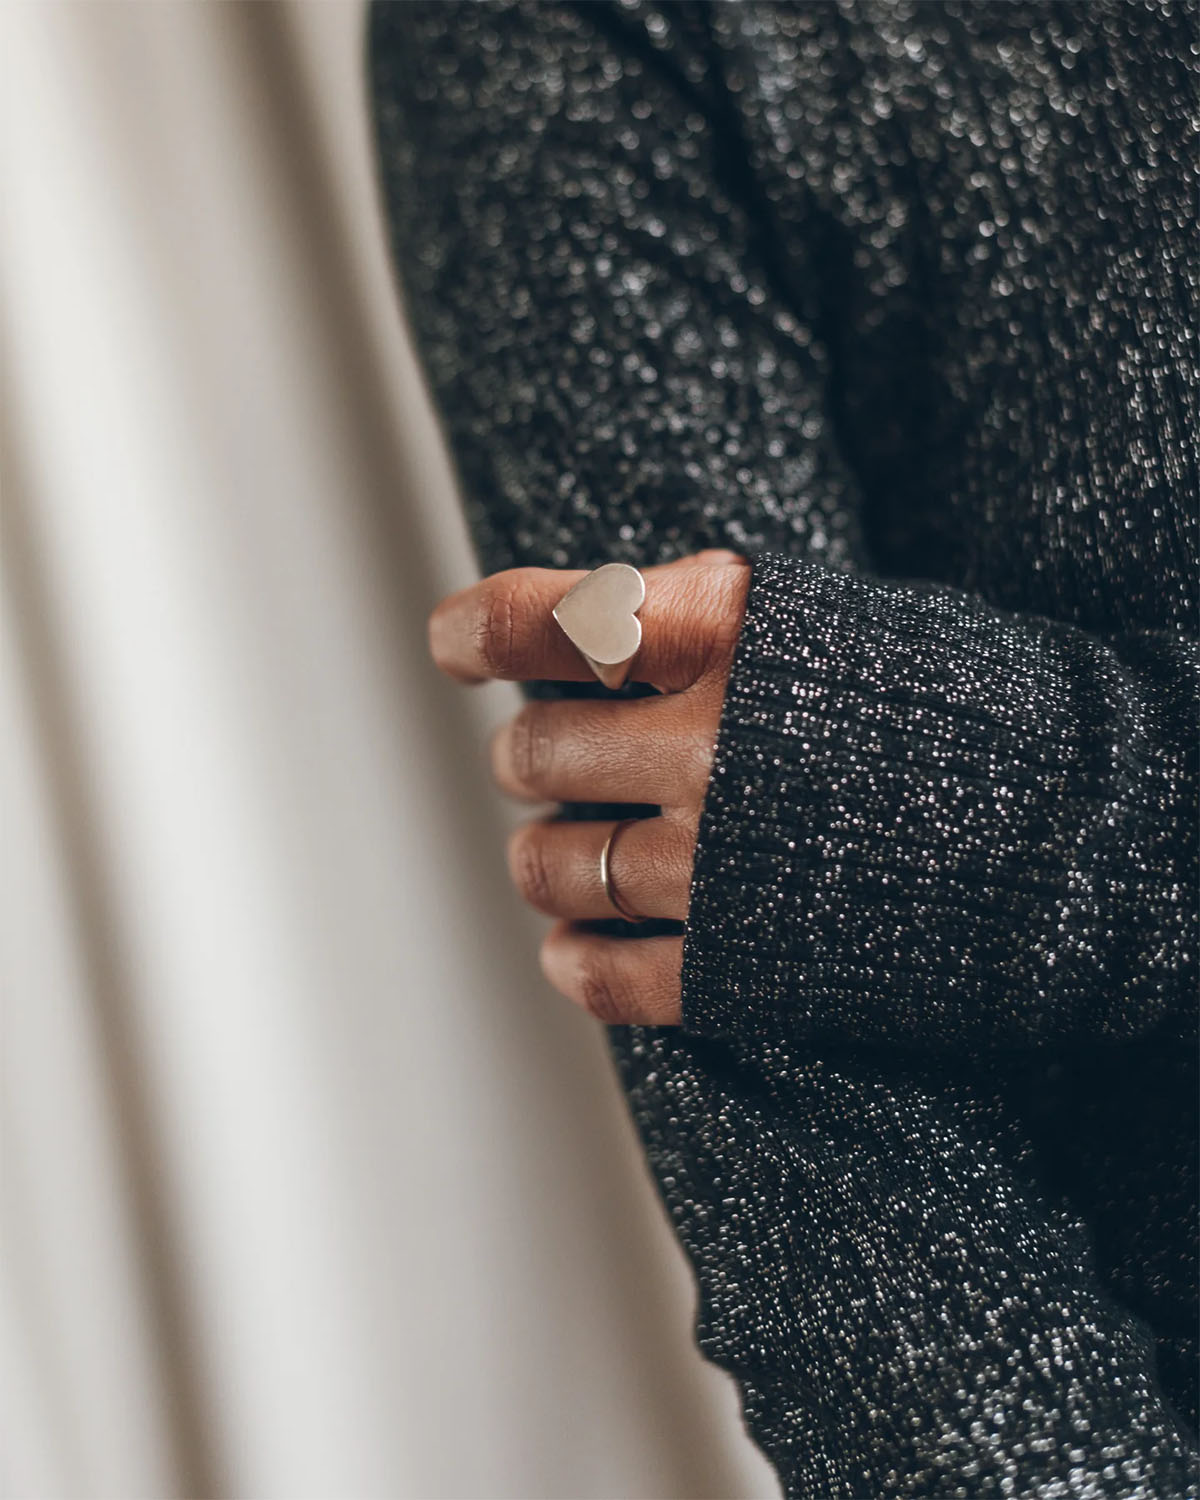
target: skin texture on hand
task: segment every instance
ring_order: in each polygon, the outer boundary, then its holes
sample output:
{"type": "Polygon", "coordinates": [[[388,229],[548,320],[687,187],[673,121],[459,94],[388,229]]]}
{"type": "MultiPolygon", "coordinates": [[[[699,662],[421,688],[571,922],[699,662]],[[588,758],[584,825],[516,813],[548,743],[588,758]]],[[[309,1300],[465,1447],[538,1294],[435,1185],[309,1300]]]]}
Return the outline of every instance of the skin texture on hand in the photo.
{"type": "MultiPolygon", "coordinates": [[[[629,678],[659,688],[659,697],[532,701],[495,733],[490,751],[493,774],[502,791],[523,802],[657,803],[662,813],[624,826],[611,849],[610,879],[624,906],[646,918],[686,918],[694,849],[732,659],[743,617],[751,573],[747,561],[731,551],[711,551],[643,570],[647,595],[639,613],[644,635],[629,678]]],[[[616,916],[601,881],[600,853],[615,825],[609,821],[571,822],[552,819],[530,820],[515,831],[508,849],[509,872],[522,896],[539,911],[559,919],[541,944],[541,965],[553,987],[608,1024],[677,1025],[680,1019],[681,937],[656,936],[630,941],[598,934],[577,924],[616,916]]],[[[440,602],[429,619],[430,648],[437,666],[456,680],[590,680],[594,674],[552,616],[554,606],[583,576],[582,571],[521,568],[492,575],[440,602]]]]}

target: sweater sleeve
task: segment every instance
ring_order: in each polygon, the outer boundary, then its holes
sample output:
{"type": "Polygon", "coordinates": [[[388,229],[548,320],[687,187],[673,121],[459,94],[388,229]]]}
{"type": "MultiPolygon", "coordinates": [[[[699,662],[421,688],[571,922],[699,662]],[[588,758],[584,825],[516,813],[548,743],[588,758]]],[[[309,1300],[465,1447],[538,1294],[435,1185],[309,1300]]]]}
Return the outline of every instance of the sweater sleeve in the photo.
{"type": "Polygon", "coordinates": [[[809,552],[839,567],[862,560],[861,491],[829,418],[830,355],[810,316],[819,283],[810,237],[792,235],[785,256],[753,193],[753,175],[721,125],[723,85],[709,49],[705,6],[495,3],[447,7],[413,2],[373,9],[375,87],[385,172],[397,189],[387,200],[389,226],[412,329],[460,476],[464,508],[486,570],[525,564],[580,568],[620,559],[642,567],[705,546],[809,552]]]}
{"type": "Polygon", "coordinates": [[[973,596],[945,586],[871,580],[778,554],[757,559],[698,842],[684,960],[685,1025],[698,1032],[742,1037],[842,1038],[865,1042],[965,1047],[1194,1033],[1196,982],[1196,723],[1200,657],[1195,639],[1152,632],[1102,638],[1067,624],[996,610],[973,596]]]}
{"type": "MultiPolygon", "coordinates": [[[[462,478],[466,512],[483,567],[584,565],[618,557],[640,565],[721,542],[760,554],[706,816],[687,955],[693,966],[726,933],[749,1013],[700,1013],[690,987],[688,1024],[775,1035],[788,995],[750,990],[749,933],[727,921],[705,872],[729,874],[735,840],[756,852],[739,879],[760,876],[777,903],[759,941],[780,954],[799,906],[782,825],[760,840],[752,792],[734,802],[731,775],[750,786],[779,751],[767,729],[805,678],[771,623],[824,618],[823,598],[867,598],[858,481],[833,433],[828,349],[805,309],[825,300],[808,230],[780,244],[755,208],[704,33],[708,23],[757,25],[757,6],[446,3],[375,5],[372,9],[373,96],[393,248],[421,358],[462,478]],[[707,896],[716,920],[699,948],[696,916],[707,896]]],[[[853,1500],[868,1494],[1191,1494],[1194,1449],[1156,1382],[1150,1332],[1109,1296],[1079,1214],[1045,1198],[1025,1125],[993,1075],[1008,1062],[1044,1076],[1039,1057],[964,1059],[701,1036],[682,1028],[613,1028],[609,1036],[655,1180],[697,1277],[699,1345],[738,1381],[747,1422],[791,1495],[853,1500]]],[[[844,7],[814,4],[779,11],[807,57],[802,124],[818,124],[844,86],[835,31],[844,7]]],[[[742,921],[759,899],[726,886],[732,916],[742,921]]],[[[813,785],[799,739],[791,765],[813,785]]],[[[827,271],[846,261],[840,242],[823,258],[827,271]]],[[[831,173],[855,158],[825,151],[831,173]]],[[[891,401],[871,400],[869,414],[893,413],[891,401]]],[[[854,734],[839,716],[829,733],[854,734]]]]}

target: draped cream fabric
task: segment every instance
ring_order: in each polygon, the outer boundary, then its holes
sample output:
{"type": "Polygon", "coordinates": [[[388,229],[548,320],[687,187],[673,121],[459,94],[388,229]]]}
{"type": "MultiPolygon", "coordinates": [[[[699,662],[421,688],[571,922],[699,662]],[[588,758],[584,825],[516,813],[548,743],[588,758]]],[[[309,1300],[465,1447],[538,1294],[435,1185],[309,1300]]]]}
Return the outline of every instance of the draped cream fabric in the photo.
{"type": "Polygon", "coordinates": [[[5,1488],[12,1497],[138,1497],[729,1496],[774,1494],[770,1473],[740,1433],[733,1387],[690,1347],[691,1288],[643,1171],[599,1032],[545,989],[534,962],[538,929],[504,881],[504,813],[484,778],[485,732],[515,701],[505,689],[468,693],[439,682],[425,658],[423,617],[436,597],[472,576],[449,473],[400,324],[372,180],[358,4],[82,3],[0,8],[0,324],[4,533],[0,705],[4,757],[3,1234],[0,1293],[5,1488]]]}

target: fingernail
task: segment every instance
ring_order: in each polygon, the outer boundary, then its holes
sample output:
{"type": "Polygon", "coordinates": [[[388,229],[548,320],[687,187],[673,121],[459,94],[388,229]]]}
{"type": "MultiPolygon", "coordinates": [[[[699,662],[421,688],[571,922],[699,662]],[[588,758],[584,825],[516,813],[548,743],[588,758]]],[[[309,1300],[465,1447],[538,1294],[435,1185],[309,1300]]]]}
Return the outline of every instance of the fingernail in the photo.
{"type": "Polygon", "coordinates": [[[568,988],[573,977],[572,966],[560,943],[555,942],[553,933],[543,940],[539,952],[539,962],[544,976],[553,988],[564,994],[568,994],[568,988]]]}
{"type": "Polygon", "coordinates": [[[430,616],[427,623],[427,638],[430,654],[435,662],[440,662],[444,648],[448,643],[448,629],[443,615],[440,609],[434,611],[430,616]]]}

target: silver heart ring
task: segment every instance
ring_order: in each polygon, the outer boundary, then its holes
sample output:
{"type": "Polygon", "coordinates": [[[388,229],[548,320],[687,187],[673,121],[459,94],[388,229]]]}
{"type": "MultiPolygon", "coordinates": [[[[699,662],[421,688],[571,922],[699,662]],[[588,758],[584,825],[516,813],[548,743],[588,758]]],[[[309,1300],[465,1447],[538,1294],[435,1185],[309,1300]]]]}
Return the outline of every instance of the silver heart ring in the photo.
{"type": "Polygon", "coordinates": [[[639,570],[625,563],[608,563],[590,572],[567,592],[552,611],[554,618],[601,682],[610,689],[619,688],[626,680],[642,640],[642,625],[636,614],[645,600],[645,580],[639,570]]]}

